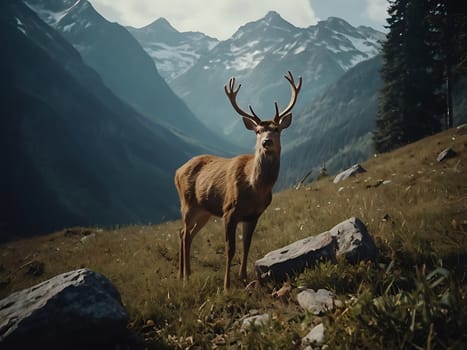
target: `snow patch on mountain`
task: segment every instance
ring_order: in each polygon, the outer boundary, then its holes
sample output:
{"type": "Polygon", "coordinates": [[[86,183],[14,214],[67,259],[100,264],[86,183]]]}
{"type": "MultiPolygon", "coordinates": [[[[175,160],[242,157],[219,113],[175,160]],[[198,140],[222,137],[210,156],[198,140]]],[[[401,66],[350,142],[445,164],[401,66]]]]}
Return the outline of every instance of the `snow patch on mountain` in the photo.
{"type": "Polygon", "coordinates": [[[184,44],[176,46],[171,46],[164,43],[153,43],[153,44],[144,48],[145,50],[154,61],[159,72],[164,72],[168,75],[164,78],[173,79],[182,74],[183,74],[197,62],[200,57],[200,54],[192,51],[192,47],[188,44],[184,44]]]}
{"type": "Polygon", "coordinates": [[[253,69],[262,61],[264,57],[259,49],[252,52],[245,52],[242,56],[237,56],[231,61],[225,61],[225,68],[228,70],[244,71],[244,70],[253,69]]]}
{"type": "Polygon", "coordinates": [[[160,18],[148,25],[142,28],[137,28],[129,27],[127,28],[134,37],[138,40],[141,45],[153,60],[159,72],[168,83],[188,71],[191,67],[197,63],[201,56],[213,49],[220,41],[198,32],[178,32],[165,18],[160,18]]]}
{"type": "Polygon", "coordinates": [[[60,11],[53,11],[45,9],[43,6],[36,6],[30,3],[26,2],[27,6],[29,7],[48,23],[49,25],[54,26],[56,25],[71,11],[82,1],[80,0],[76,0],[72,5],[60,11]]]}
{"type": "Polygon", "coordinates": [[[26,36],[27,36],[27,33],[25,27],[24,29],[24,25],[21,20],[17,17],[15,17],[15,18],[17,25],[17,29],[21,32],[26,36]]]}

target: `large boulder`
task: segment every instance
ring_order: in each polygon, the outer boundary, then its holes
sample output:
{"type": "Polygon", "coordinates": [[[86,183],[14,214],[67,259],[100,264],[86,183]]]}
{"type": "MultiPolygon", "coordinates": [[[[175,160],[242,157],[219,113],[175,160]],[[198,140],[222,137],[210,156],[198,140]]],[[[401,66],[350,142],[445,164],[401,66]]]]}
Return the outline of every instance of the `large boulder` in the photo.
{"type": "Polygon", "coordinates": [[[119,292],[107,278],[100,274],[87,269],[80,269],[59,275],[35,286],[15,293],[0,301],[0,348],[28,348],[32,346],[36,348],[83,348],[87,347],[100,348],[114,348],[127,334],[126,326],[128,322],[128,314],[122,305],[119,292]]]}
{"type": "Polygon", "coordinates": [[[262,281],[270,279],[281,281],[287,278],[287,276],[292,276],[303,272],[305,268],[314,266],[321,261],[327,260],[336,261],[337,256],[342,256],[352,263],[356,263],[361,260],[375,260],[377,256],[377,249],[364,224],[357,218],[353,217],[320,234],[303,239],[281,248],[268,253],[262,258],[255,262],[255,269],[258,280],[262,281]]]}
{"type": "Polygon", "coordinates": [[[259,282],[270,279],[278,281],[286,280],[287,276],[291,276],[303,272],[307,267],[311,267],[323,260],[335,259],[335,241],[328,233],[310,237],[300,240],[281,248],[268,253],[262,258],[255,262],[255,269],[259,282]]]}
{"type": "Polygon", "coordinates": [[[353,217],[340,223],[335,226],[328,232],[336,241],[336,257],[342,256],[345,257],[348,262],[353,263],[357,263],[362,260],[367,261],[375,261],[377,257],[377,248],[364,223],[360,219],[353,217]]]}

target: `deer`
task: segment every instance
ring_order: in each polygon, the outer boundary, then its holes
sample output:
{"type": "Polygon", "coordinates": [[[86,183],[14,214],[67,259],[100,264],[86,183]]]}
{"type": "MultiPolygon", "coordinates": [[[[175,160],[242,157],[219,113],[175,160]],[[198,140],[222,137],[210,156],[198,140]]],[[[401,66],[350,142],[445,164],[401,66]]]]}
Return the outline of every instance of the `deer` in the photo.
{"type": "Polygon", "coordinates": [[[191,273],[190,260],[190,249],[194,237],[205,225],[211,216],[222,217],[225,231],[225,250],[226,262],[224,278],[224,293],[230,290],[230,271],[236,248],[236,230],[239,223],[243,224],[243,254],[240,267],[240,279],[245,282],[247,278],[247,261],[253,233],[260,217],[272,201],[272,190],[279,174],[281,146],[280,138],[282,131],[291,125],[293,108],[302,85],[302,77],[296,84],[290,71],[284,76],[291,86],[291,96],[289,104],[284,110],[280,111],[277,102],[275,102],[275,117],[271,120],[261,120],[255,113],[249,104],[249,113],[239,107],[236,100],[241,84],[236,88],[235,77],[230,78],[228,85],[224,85],[225,92],[234,110],[241,116],[246,129],[256,133],[255,153],[239,155],[232,158],[225,158],[213,155],[199,155],[189,160],[176,170],[174,180],[180,199],[180,208],[183,226],[179,233],[180,237],[179,256],[179,279],[188,280],[191,273]]]}

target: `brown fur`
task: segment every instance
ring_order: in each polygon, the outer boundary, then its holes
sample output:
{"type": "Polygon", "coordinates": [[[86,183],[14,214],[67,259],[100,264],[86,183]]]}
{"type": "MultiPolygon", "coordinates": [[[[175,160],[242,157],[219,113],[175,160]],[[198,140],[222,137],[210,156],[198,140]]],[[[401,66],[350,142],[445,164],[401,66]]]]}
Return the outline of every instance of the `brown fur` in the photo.
{"type": "Polygon", "coordinates": [[[224,218],[225,234],[226,267],[224,281],[224,290],[228,290],[230,286],[230,268],[235,251],[235,236],[237,225],[243,222],[243,255],[240,270],[241,279],[246,280],[247,259],[253,232],[256,226],[258,219],[271,202],[272,198],[272,189],[279,173],[281,148],[280,141],[281,131],[290,125],[292,117],[290,113],[301,85],[301,79],[296,87],[289,71],[290,78],[286,77],[292,85],[293,94],[291,102],[284,112],[280,115],[276,107],[276,118],[272,121],[261,121],[256,115],[251,116],[239,109],[235,101],[239,88],[235,91],[233,78],[230,84],[230,91],[226,87],[226,92],[236,110],[242,115],[246,128],[255,132],[257,136],[255,155],[240,155],[230,159],[209,155],[201,155],[193,158],[179,168],[175,175],[175,184],[180,197],[183,226],[180,235],[179,277],[187,279],[191,273],[190,262],[190,249],[193,238],[206,223],[212,215],[224,218]]]}

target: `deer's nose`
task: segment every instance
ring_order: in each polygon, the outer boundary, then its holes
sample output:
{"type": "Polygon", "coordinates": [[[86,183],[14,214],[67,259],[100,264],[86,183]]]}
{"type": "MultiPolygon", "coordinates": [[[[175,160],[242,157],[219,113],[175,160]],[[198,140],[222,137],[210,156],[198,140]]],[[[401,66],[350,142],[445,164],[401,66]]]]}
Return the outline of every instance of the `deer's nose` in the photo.
{"type": "Polygon", "coordinates": [[[262,142],[262,146],[266,148],[272,146],[273,143],[271,139],[264,139],[262,142]]]}

